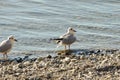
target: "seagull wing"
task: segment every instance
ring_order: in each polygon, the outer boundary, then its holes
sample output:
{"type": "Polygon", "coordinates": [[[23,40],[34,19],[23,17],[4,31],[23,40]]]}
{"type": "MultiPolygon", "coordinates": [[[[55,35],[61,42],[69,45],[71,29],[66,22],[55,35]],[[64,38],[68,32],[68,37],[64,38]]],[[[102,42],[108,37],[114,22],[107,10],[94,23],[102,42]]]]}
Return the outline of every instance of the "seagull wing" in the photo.
{"type": "Polygon", "coordinates": [[[10,40],[5,40],[1,42],[0,47],[0,52],[7,52],[12,48],[12,44],[8,41],[10,40]]]}
{"type": "Polygon", "coordinates": [[[70,34],[68,33],[65,34],[61,36],[60,37],[60,38],[64,38],[70,34]]]}
{"type": "Polygon", "coordinates": [[[56,43],[59,44],[63,39],[64,41],[64,37],[65,39],[67,35],[68,37],[68,33],[67,33],[63,35],[59,37],[59,38],[56,43]]]}

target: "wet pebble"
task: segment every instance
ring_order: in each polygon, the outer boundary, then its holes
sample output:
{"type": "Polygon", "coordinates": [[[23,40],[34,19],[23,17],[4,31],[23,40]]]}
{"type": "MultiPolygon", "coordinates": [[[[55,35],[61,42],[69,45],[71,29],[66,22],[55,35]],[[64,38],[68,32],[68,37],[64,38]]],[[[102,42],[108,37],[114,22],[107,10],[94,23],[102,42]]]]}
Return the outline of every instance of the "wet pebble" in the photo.
{"type": "Polygon", "coordinates": [[[94,53],[98,54],[102,51],[98,49],[94,51],[96,52],[94,53]]]}
{"type": "Polygon", "coordinates": [[[92,54],[96,52],[94,50],[90,50],[89,53],[92,54]]]}
{"type": "Polygon", "coordinates": [[[24,60],[20,57],[13,59],[15,60],[19,63],[23,61],[24,60]]]}
{"type": "Polygon", "coordinates": [[[23,59],[23,61],[25,61],[29,60],[29,56],[25,56],[23,59]]]}
{"type": "Polygon", "coordinates": [[[87,54],[83,51],[78,51],[77,54],[80,55],[84,55],[87,54]]]}
{"type": "Polygon", "coordinates": [[[48,55],[47,58],[52,58],[52,56],[50,55],[48,55]]]}

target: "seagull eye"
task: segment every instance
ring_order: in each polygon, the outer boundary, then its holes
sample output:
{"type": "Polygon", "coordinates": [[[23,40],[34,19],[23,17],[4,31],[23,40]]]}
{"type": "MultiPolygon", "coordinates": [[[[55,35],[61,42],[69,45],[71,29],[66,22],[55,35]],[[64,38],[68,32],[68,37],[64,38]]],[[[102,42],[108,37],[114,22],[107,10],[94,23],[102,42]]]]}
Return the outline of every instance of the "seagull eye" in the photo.
{"type": "Polygon", "coordinates": [[[12,39],[14,38],[9,38],[12,39]]]}

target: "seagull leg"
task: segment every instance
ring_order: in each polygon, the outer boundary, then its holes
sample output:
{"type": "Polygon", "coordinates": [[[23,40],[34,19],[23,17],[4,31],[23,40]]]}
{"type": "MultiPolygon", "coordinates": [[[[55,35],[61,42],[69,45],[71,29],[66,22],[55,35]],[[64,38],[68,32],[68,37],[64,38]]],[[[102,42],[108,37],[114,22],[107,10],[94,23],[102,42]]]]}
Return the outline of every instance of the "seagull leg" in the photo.
{"type": "Polygon", "coordinates": [[[5,53],[3,53],[3,59],[5,59],[5,53]]]}
{"type": "Polygon", "coordinates": [[[66,50],[66,44],[65,46],[65,52],[66,50]]]}
{"type": "Polygon", "coordinates": [[[55,48],[54,53],[56,53],[57,48],[61,45],[59,45],[55,48]]]}
{"type": "Polygon", "coordinates": [[[70,52],[70,45],[68,45],[69,49],[70,52]]]}
{"type": "Polygon", "coordinates": [[[66,44],[65,46],[65,53],[66,51],[66,44]]]}
{"type": "Polygon", "coordinates": [[[7,60],[8,56],[6,52],[4,55],[6,60],[7,60]]]}
{"type": "Polygon", "coordinates": [[[8,59],[8,56],[6,52],[6,59],[8,59]]]}

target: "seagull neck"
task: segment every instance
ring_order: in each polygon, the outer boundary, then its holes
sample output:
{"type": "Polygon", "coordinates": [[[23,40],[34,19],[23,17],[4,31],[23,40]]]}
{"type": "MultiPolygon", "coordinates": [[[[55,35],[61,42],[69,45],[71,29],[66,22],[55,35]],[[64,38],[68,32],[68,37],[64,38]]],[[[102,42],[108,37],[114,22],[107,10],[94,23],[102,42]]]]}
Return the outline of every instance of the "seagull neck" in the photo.
{"type": "Polygon", "coordinates": [[[72,32],[68,31],[67,34],[75,35],[74,34],[74,32],[72,32]]]}
{"type": "Polygon", "coordinates": [[[14,41],[9,39],[8,39],[11,45],[12,44],[13,46],[14,42],[14,41]]]}

